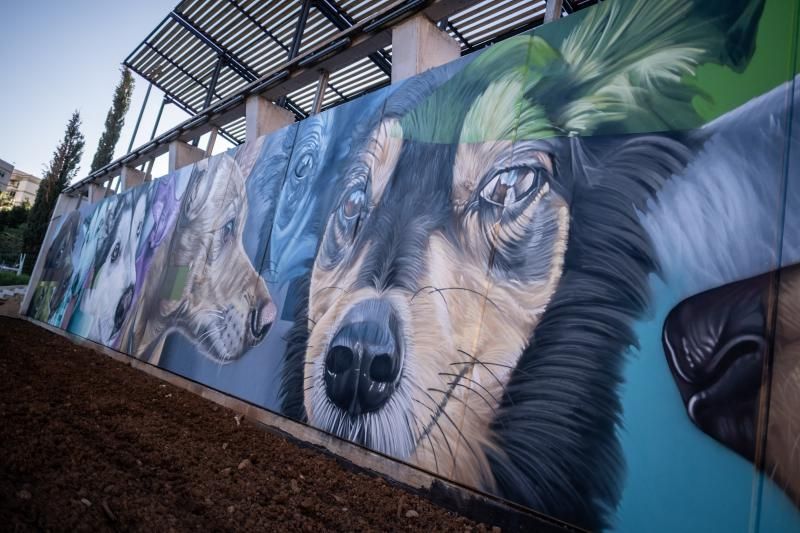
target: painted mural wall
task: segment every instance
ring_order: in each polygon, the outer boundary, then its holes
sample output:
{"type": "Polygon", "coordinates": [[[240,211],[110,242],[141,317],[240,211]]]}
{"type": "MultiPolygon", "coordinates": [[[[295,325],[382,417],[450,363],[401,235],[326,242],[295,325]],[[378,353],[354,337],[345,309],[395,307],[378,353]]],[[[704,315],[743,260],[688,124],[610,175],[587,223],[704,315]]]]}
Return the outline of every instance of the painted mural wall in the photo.
{"type": "Polygon", "coordinates": [[[797,71],[798,4],[793,0],[610,0],[272,134],[58,219],[28,315],[429,471],[583,527],[616,531],[800,531],[800,148],[797,71]]]}

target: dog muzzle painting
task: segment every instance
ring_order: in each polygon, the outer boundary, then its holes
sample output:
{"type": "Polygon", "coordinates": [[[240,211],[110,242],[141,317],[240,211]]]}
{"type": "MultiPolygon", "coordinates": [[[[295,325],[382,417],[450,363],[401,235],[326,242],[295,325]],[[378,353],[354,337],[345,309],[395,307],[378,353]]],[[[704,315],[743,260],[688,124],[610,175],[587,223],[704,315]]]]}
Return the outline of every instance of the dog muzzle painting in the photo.
{"type": "Polygon", "coordinates": [[[165,176],[55,219],[28,315],[203,383],[419,469],[589,530],[672,531],[800,530],[800,179],[800,87],[795,70],[798,5],[790,0],[607,0],[540,28],[521,34],[165,176]]]}

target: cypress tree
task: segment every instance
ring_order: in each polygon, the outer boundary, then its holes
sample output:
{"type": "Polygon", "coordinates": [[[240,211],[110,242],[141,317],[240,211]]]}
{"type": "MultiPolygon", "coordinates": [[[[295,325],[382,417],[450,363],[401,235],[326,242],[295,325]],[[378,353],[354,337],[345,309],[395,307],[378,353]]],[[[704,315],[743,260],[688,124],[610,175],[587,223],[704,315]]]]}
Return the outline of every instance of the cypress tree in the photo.
{"type": "Polygon", "coordinates": [[[27,226],[23,238],[24,251],[35,259],[46,233],[48,225],[60,193],[77,173],[80,160],[83,154],[84,142],[84,136],[79,130],[81,122],[79,113],[76,109],[68,122],[64,137],[54,152],[49,166],[45,169],[45,173],[28,216],[27,226]]]}
{"type": "Polygon", "coordinates": [[[121,73],[121,78],[115,89],[112,105],[108,112],[105,122],[105,129],[99,141],[98,146],[92,161],[90,173],[104,166],[112,161],[115,148],[120,136],[126,114],[129,108],[131,96],[134,86],[134,80],[128,68],[122,68],[121,73]]]}

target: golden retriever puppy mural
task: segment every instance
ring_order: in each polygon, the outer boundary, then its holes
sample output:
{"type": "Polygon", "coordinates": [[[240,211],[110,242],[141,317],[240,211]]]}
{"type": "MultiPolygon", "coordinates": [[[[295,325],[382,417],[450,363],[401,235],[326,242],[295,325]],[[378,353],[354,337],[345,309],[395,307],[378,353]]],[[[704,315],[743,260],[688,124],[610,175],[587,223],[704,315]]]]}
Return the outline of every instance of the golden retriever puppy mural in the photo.
{"type": "Polygon", "coordinates": [[[136,311],[129,320],[123,347],[133,345],[133,355],[158,364],[166,337],[175,330],[193,341],[204,355],[221,364],[226,364],[238,358],[249,348],[262,340],[275,318],[276,310],[263,280],[253,267],[242,246],[242,234],[247,214],[245,179],[234,159],[227,154],[222,154],[195,166],[183,195],[172,235],[156,249],[140,294],[136,311]]]}

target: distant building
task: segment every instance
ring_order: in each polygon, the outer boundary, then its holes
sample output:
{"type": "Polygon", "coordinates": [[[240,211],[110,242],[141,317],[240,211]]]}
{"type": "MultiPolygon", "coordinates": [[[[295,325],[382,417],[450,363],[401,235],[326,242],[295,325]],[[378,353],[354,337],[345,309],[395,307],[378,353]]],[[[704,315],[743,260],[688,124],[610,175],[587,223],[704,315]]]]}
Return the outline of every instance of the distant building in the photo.
{"type": "Polygon", "coordinates": [[[21,205],[26,201],[32,206],[42,179],[17,169],[14,169],[11,173],[8,184],[5,191],[13,195],[13,201],[14,205],[21,205]]]}
{"type": "Polygon", "coordinates": [[[13,165],[1,159],[0,160],[0,192],[5,191],[9,184],[10,176],[13,171],[14,167],[13,165]]]}

